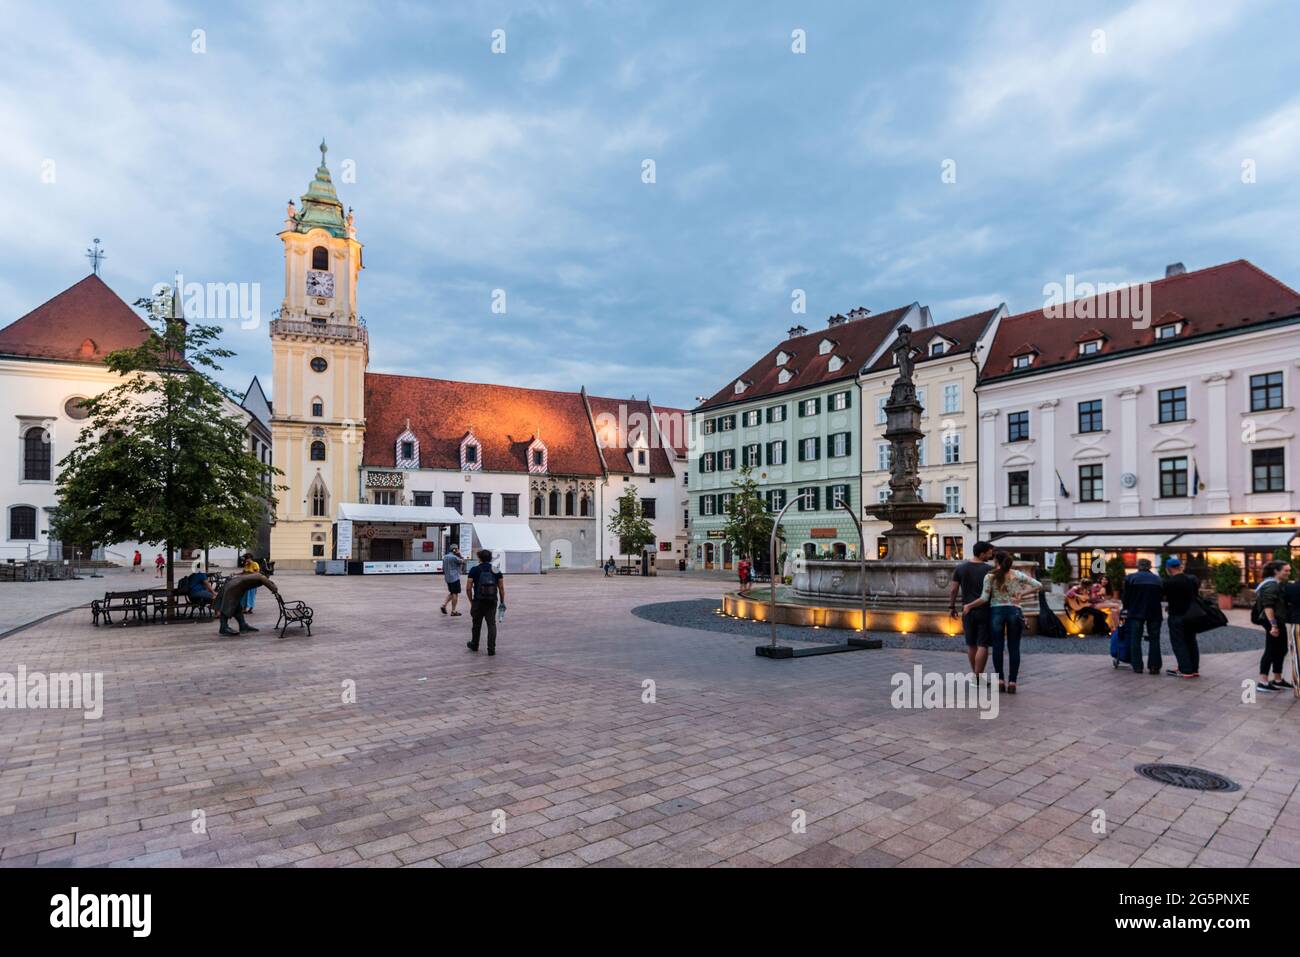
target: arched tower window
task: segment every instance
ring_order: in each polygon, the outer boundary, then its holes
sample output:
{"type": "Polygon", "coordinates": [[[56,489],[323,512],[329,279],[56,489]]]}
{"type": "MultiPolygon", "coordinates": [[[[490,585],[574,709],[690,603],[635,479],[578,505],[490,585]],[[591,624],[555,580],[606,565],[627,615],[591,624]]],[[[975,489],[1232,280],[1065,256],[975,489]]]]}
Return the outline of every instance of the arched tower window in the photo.
{"type": "Polygon", "coordinates": [[[323,441],[318,440],[311,443],[310,452],[310,457],[312,461],[325,461],[326,457],[326,447],[323,441]]]}
{"type": "Polygon", "coordinates": [[[560,515],[560,497],[557,489],[551,489],[549,496],[549,514],[555,516],[560,515]]]}
{"type": "Polygon", "coordinates": [[[48,433],[43,426],[32,426],[23,433],[23,477],[25,481],[51,481],[51,448],[48,433]]]}
{"type": "Polygon", "coordinates": [[[577,494],[575,490],[571,489],[565,494],[565,516],[572,516],[576,514],[577,494]]]}
{"type": "Polygon", "coordinates": [[[322,246],[315,246],[312,252],[312,270],[329,270],[329,254],[327,249],[322,246]]]}

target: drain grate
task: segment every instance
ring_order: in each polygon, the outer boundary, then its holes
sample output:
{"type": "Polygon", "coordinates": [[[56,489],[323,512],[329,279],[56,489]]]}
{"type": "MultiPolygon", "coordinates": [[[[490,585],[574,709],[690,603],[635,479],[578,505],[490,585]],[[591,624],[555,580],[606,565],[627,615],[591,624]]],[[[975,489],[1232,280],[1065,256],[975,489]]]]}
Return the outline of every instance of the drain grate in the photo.
{"type": "Polygon", "coordinates": [[[1240,786],[1226,777],[1210,771],[1192,767],[1168,764],[1143,764],[1134,768],[1138,773],[1151,780],[1177,787],[1204,791],[1221,792],[1234,792],[1240,790],[1240,786]]]}

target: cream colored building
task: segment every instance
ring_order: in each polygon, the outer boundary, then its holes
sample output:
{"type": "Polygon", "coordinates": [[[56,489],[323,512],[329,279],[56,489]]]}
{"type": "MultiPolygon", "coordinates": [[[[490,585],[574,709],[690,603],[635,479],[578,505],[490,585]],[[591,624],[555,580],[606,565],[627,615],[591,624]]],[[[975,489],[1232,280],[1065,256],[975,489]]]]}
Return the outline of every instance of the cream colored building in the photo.
{"type": "MultiPolygon", "coordinates": [[[[989,343],[1007,309],[1003,306],[912,332],[912,341],[921,352],[916,359],[914,377],[917,395],[923,406],[922,429],[926,432],[919,449],[920,494],[928,501],[943,502],[946,510],[921,526],[929,536],[929,550],[933,557],[958,559],[968,557],[977,536],[978,520],[976,383],[989,343]]],[[[889,495],[890,455],[884,408],[897,373],[892,350],[893,334],[876,362],[859,373],[858,382],[861,393],[862,437],[862,498],[865,505],[883,501],[889,495]]],[[[886,523],[864,515],[863,529],[868,559],[880,557],[886,523]]]]}
{"type": "Polygon", "coordinates": [[[314,559],[331,557],[331,526],[338,502],[362,502],[359,482],[365,426],[364,395],[369,340],[356,309],[356,288],[362,264],[362,245],[356,240],[351,211],[344,213],[325,163],[325,143],[321,143],[322,161],[298,209],[291,201],[280,237],[284,245],[285,293],[278,317],[270,323],[274,392],[272,423],[274,460],[284,473],[270,549],[280,567],[309,568],[314,559]]]}

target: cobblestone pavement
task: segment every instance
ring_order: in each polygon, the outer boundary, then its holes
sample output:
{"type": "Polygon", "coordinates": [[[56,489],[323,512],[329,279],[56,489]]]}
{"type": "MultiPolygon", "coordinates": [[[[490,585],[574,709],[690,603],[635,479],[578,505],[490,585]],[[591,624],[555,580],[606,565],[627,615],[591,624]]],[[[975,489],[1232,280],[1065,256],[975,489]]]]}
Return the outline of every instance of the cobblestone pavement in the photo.
{"type": "Polygon", "coordinates": [[[890,677],[899,672],[960,670],[965,656],[951,652],[890,648],[790,661],[758,659],[751,639],[651,623],[630,614],[635,605],[716,595],[719,583],[674,576],[638,580],[577,574],[509,579],[510,606],[496,658],[465,649],[470,619],[439,616],[440,582],[425,577],[333,578],[281,574],[281,589],[316,606],[316,635],[269,633],[274,603],[262,594],[254,620],[265,630],[241,639],[218,639],[213,622],[95,630],[78,610],[0,640],[0,671],[103,671],[106,706],[98,722],[71,710],[14,710],[0,718],[0,865],[578,866],[583,865],[1156,866],[1300,864],[1300,749],[1295,732],[1300,707],[1288,693],[1243,704],[1241,683],[1257,665],[1254,652],[1206,655],[1199,683],[1116,671],[1090,655],[1026,655],[1019,695],[1001,697],[994,721],[973,710],[894,710],[890,677]],[[1161,785],[1135,775],[1133,766],[1153,760],[1192,765],[1226,774],[1242,786],[1236,793],[1203,793],[1161,785]],[[342,702],[351,681],[356,703],[342,702]]]}
{"type": "MultiPolygon", "coordinates": [[[[126,568],[107,568],[99,570],[100,577],[91,577],[90,570],[83,570],[78,579],[26,582],[0,582],[0,636],[53,613],[77,606],[88,606],[91,599],[102,598],[106,591],[161,587],[166,583],[155,578],[151,566],[147,572],[135,573],[126,568]]],[[[177,572],[177,578],[185,572],[177,572]]]]}

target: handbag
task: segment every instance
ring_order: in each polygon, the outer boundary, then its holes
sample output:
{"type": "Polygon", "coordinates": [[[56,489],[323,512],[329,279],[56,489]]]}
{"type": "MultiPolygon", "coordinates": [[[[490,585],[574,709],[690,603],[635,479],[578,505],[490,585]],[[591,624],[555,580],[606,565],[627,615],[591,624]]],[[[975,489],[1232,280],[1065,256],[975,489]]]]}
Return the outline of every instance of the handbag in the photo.
{"type": "Polygon", "coordinates": [[[1213,603],[1198,595],[1183,616],[1184,627],[1193,632],[1202,633],[1224,626],[1228,624],[1227,618],[1223,611],[1218,607],[1217,602],[1213,603]]]}

